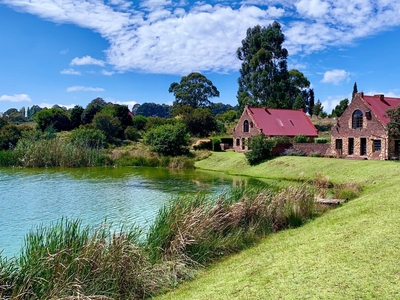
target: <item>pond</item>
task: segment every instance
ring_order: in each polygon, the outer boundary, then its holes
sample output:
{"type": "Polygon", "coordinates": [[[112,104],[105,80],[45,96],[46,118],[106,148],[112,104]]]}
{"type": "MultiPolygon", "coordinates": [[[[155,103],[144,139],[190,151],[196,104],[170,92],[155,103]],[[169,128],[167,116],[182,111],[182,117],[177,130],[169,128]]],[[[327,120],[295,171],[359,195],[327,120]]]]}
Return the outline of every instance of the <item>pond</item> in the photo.
{"type": "Polygon", "coordinates": [[[122,224],[129,225],[135,224],[145,228],[151,224],[159,208],[170,199],[179,195],[204,191],[208,193],[219,194],[233,185],[259,185],[263,183],[253,179],[236,176],[230,176],[220,173],[194,170],[176,171],[167,169],[147,168],[91,168],[69,169],[0,169],[0,250],[2,256],[10,257],[18,254],[26,234],[37,226],[42,224],[47,225],[64,217],[81,219],[84,225],[98,225],[105,221],[118,225],[122,224]]]}

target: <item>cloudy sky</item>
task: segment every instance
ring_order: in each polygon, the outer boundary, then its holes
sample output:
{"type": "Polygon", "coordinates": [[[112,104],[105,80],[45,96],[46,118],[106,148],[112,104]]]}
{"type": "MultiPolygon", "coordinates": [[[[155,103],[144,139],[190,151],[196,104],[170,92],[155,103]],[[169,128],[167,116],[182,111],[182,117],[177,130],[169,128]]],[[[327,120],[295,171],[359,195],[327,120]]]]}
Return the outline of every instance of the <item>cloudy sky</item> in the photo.
{"type": "Polygon", "coordinates": [[[400,97],[400,0],[244,0],[240,1],[216,0],[193,1],[187,0],[0,0],[0,112],[12,107],[19,109],[36,104],[49,107],[55,104],[71,107],[77,104],[85,107],[93,98],[100,97],[110,102],[130,104],[148,102],[171,104],[174,99],[168,92],[169,84],[194,71],[201,72],[210,79],[219,90],[222,96],[211,101],[236,105],[237,80],[240,63],[235,54],[248,28],[257,25],[267,26],[275,20],[281,23],[285,39],[285,46],[289,52],[289,68],[296,68],[305,74],[312,84],[316,99],[320,99],[326,111],[330,112],[339,101],[350,96],[355,81],[359,90],[367,94],[381,93],[400,97]]]}

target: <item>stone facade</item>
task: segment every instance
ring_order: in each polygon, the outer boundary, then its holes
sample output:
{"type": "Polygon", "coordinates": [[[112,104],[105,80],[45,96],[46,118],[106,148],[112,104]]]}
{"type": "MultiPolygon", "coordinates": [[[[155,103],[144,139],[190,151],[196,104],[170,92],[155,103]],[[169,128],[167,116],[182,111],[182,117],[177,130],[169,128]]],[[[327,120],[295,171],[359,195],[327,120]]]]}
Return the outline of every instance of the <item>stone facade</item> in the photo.
{"type": "Polygon", "coordinates": [[[363,100],[363,93],[357,93],[350,104],[343,114],[332,128],[331,133],[331,146],[328,154],[338,157],[342,157],[358,159],[367,159],[382,160],[389,159],[395,152],[396,143],[399,144],[394,139],[390,140],[384,124],[363,100]]]}
{"type": "Polygon", "coordinates": [[[233,137],[233,150],[237,152],[244,152],[248,151],[248,139],[253,136],[260,134],[262,130],[258,128],[252,118],[249,114],[247,109],[245,109],[238,122],[236,127],[234,128],[233,137]],[[245,126],[245,122],[247,122],[248,126],[245,126]]]}

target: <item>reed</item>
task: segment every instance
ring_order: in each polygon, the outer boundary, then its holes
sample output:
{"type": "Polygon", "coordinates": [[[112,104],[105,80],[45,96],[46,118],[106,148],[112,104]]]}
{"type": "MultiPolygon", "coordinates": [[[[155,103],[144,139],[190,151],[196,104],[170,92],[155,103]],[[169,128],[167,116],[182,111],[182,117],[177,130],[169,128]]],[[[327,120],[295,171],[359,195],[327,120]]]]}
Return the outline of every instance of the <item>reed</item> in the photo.
{"type": "Polygon", "coordinates": [[[175,287],[181,281],[193,278],[193,273],[199,266],[208,264],[220,257],[247,248],[272,232],[300,225],[316,215],[313,189],[305,185],[292,186],[279,192],[264,188],[255,189],[244,187],[232,188],[218,197],[212,197],[204,193],[176,198],[159,210],[155,221],[146,234],[137,227],[121,228],[116,232],[106,221],[102,226],[96,227],[83,226],[81,221],[64,218],[48,227],[40,226],[27,235],[20,256],[11,260],[0,258],[0,299],[144,299],[175,287]]]}

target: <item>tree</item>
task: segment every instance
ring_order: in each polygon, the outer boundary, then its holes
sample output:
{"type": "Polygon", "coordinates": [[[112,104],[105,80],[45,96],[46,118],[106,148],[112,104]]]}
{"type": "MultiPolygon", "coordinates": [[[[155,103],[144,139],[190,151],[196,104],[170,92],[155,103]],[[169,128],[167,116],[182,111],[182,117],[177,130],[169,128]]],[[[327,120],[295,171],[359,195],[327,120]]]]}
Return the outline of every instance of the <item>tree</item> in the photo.
{"type": "Polygon", "coordinates": [[[82,123],[82,115],[84,110],[83,107],[79,106],[80,105],[75,105],[71,110],[70,114],[71,126],[74,130],[74,128],[78,128],[82,123]]]}
{"type": "Polygon", "coordinates": [[[146,134],[144,138],[144,143],[151,146],[152,151],[154,151],[160,154],[165,155],[176,156],[188,153],[187,147],[189,144],[188,134],[187,134],[185,125],[181,123],[174,124],[176,125],[169,124],[158,126],[150,129],[146,134]]]}
{"type": "Polygon", "coordinates": [[[21,133],[17,126],[10,124],[12,125],[6,125],[1,128],[0,133],[0,150],[7,150],[11,148],[9,147],[15,147],[18,141],[21,137],[21,133]]]}
{"type": "Polygon", "coordinates": [[[44,109],[35,114],[36,125],[38,129],[39,129],[43,132],[49,127],[53,127],[57,131],[61,131],[70,130],[71,127],[71,123],[68,117],[64,111],[58,108],[52,108],[50,109],[44,109]]]}
{"type": "Polygon", "coordinates": [[[71,141],[73,145],[82,146],[88,148],[104,148],[105,143],[106,139],[105,135],[99,130],[97,129],[88,129],[84,128],[86,129],[76,129],[71,131],[70,141],[71,141]]]}
{"type": "Polygon", "coordinates": [[[300,94],[298,94],[296,98],[292,108],[297,110],[301,109],[305,109],[306,105],[306,104],[304,100],[302,95],[300,94]]]}
{"type": "Polygon", "coordinates": [[[107,104],[103,99],[98,97],[90,102],[85,109],[81,116],[82,125],[83,124],[90,124],[92,121],[95,115],[102,110],[103,107],[107,104]]]}
{"type": "Polygon", "coordinates": [[[352,98],[352,100],[357,92],[358,94],[358,90],[356,82],[355,82],[353,86],[352,98]]]}
{"type": "Polygon", "coordinates": [[[101,112],[98,112],[94,117],[92,122],[94,128],[99,130],[105,135],[107,143],[114,143],[118,141],[118,139],[122,138],[123,133],[123,129],[119,120],[117,117],[114,117],[109,114],[101,112]]]}
{"type": "Polygon", "coordinates": [[[188,132],[195,136],[201,137],[205,137],[210,135],[210,133],[217,130],[217,123],[215,119],[212,115],[210,110],[206,108],[200,108],[194,109],[188,106],[189,111],[181,117],[183,121],[186,125],[188,132]]]}
{"type": "Polygon", "coordinates": [[[387,110],[386,112],[386,116],[390,119],[390,122],[387,124],[386,129],[388,131],[389,135],[393,137],[393,136],[397,137],[400,136],[400,105],[399,107],[387,110]]]}
{"type": "Polygon", "coordinates": [[[190,106],[194,108],[205,107],[210,106],[211,102],[208,98],[219,97],[220,94],[218,90],[209,79],[207,79],[204,75],[194,72],[182,77],[180,83],[174,82],[169,86],[169,92],[174,94],[176,100],[174,102],[174,106],[180,106],[185,105],[190,106]]]}
{"type": "Polygon", "coordinates": [[[311,117],[313,115],[313,111],[315,103],[315,98],[313,89],[310,89],[309,92],[309,99],[308,112],[311,117]]]}
{"type": "Polygon", "coordinates": [[[148,118],[144,116],[140,115],[136,115],[133,119],[133,123],[132,126],[137,130],[144,130],[148,121],[148,118]]]}
{"type": "Polygon", "coordinates": [[[124,105],[113,104],[114,107],[113,116],[118,118],[118,119],[120,122],[123,129],[124,131],[128,126],[132,126],[133,125],[132,118],[128,106],[124,105]]]}
{"type": "Polygon", "coordinates": [[[264,106],[274,108],[279,108],[288,107],[287,103],[289,87],[289,73],[287,69],[287,61],[288,51],[282,47],[284,40],[284,36],[281,30],[281,26],[277,21],[265,28],[258,25],[247,30],[246,38],[242,42],[242,46],[237,49],[237,58],[242,61],[238,82],[239,86],[237,96],[240,108],[243,109],[245,105],[258,106],[264,106]]]}
{"type": "Polygon", "coordinates": [[[135,115],[141,115],[147,117],[154,117],[169,118],[170,116],[170,112],[171,106],[165,104],[159,105],[161,104],[151,103],[143,103],[142,105],[138,105],[135,109],[135,115]]]}
{"type": "Polygon", "coordinates": [[[249,139],[249,143],[248,148],[249,146],[250,151],[246,152],[245,156],[250,165],[254,165],[266,159],[271,156],[271,153],[276,144],[274,140],[269,138],[265,136],[261,133],[261,134],[254,136],[249,139]]]}
{"type": "Polygon", "coordinates": [[[229,104],[224,104],[220,102],[218,103],[213,103],[211,106],[211,112],[213,116],[215,116],[221,114],[222,114],[228,111],[233,110],[236,108],[229,104]]]}
{"type": "Polygon", "coordinates": [[[346,98],[342,100],[341,100],[338,105],[336,105],[334,109],[332,111],[332,117],[340,117],[348,106],[349,102],[350,101],[346,98]]]}
{"type": "Polygon", "coordinates": [[[318,99],[313,108],[313,115],[317,116],[321,116],[321,115],[323,112],[323,106],[319,99],[318,99]]]}

